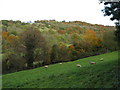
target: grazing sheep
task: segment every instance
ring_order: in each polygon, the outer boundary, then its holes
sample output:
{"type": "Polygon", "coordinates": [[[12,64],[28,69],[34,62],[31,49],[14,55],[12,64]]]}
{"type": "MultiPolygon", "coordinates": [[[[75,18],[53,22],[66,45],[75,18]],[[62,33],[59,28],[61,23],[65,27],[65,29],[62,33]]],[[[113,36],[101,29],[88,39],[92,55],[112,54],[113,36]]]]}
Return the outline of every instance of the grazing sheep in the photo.
{"type": "Polygon", "coordinates": [[[46,66],[43,67],[48,68],[47,64],[46,66]]]}
{"type": "Polygon", "coordinates": [[[103,61],[103,58],[100,58],[100,61],[103,61]]]}
{"type": "Polygon", "coordinates": [[[79,64],[75,65],[78,67],[81,67],[81,65],[79,64]]]}
{"type": "Polygon", "coordinates": [[[63,63],[58,63],[61,64],[63,63]]]}
{"type": "Polygon", "coordinates": [[[96,64],[96,62],[90,62],[90,64],[96,64]]]}

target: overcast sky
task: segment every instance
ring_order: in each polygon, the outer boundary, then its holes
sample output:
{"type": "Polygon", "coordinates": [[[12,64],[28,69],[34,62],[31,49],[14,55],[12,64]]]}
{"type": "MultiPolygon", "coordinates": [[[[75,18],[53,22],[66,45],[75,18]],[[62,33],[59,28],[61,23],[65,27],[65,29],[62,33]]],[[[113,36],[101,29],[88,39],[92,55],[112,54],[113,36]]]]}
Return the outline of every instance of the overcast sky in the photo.
{"type": "Polygon", "coordinates": [[[3,19],[12,20],[30,21],[38,20],[42,20],[46,19],[47,20],[54,19],[58,21],[64,21],[62,20],[69,21],[76,21],[74,20],[82,21],[94,24],[110,25],[114,25],[114,22],[109,20],[109,17],[104,17],[103,13],[100,11],[104,8],[103,4],[100,5],[98,1],[99,0],[0,0],[0,20],[5,20],[3,19]]]}

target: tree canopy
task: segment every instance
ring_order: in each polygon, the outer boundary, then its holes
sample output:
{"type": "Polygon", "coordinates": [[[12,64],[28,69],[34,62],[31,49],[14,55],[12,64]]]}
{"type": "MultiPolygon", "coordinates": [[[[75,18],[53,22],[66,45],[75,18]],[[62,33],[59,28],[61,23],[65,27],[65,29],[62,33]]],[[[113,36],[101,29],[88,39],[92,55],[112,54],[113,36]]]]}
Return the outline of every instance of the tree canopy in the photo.
{"type": "MultiPolygon", "coordinates": [[[[116,29],[115,34],[119,43],[120,43],[120,1],[118,2],[104,2],[105,8],[101,11],[103,12],[105,16],[111,16],[111,18],[109,19],[113,20],[111,21],[116,20],[116,29]]],[[[102,3],[102,2],[101,1],[101,3],[102,3]]]]}

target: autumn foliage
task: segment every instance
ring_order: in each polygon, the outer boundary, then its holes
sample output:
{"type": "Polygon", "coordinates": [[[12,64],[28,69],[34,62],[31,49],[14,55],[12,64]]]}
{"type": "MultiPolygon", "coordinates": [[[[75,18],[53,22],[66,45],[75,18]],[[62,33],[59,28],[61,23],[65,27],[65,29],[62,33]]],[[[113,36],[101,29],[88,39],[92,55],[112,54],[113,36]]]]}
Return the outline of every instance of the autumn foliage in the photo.
{"type": "Polygon", "coordinates": [[[93,30],[88,30],[82,35],[82,39],[92,46],[100,46],[101,44],[99,43],[103,41],[103,37],[101,36],[102,37],[98,37],[96,32],[93,30]]]}
{"type": "Polygon", "coordinates": [[[65,30],[58,30],[58,33],[63,34],[65,34],[65,30]]]}
{"type": "Polygon", "coordinates": [[[7,35],[8,37],[7,32],[2,32],[2,37],[6,39],[7,39],[7,35]]]}
{"type": "Polygon", "coordinates": [[[8,36],[7,39],[8,42],[11,43],[16,42],[14,41],[18,40],[18,36],[16,36],[12,34],[8,36]]]}
{"type": "Polygon", "coordinates": [[[2,40],[2,54],[4,54],[6,58],[4,59],[3,60],[5,68],[6,71],[11,72],[11,70],[20,70],[33,68],[42,66],[47,64],[51,64],[60,62],[71,61],[82,58],[90,56],[104,53],[116,50],[118,50],[116,41],[114,39],[114,35],[113,33],[114,27],[110,26],[105,26],[96,24],[96,25],[91,24],[79,21],[67,22],[58,22],[54,20],[43,20],[41,21],[36,21],[35,23],[31,24],[18,21],[4,21],[3,24],[2,40]]]}

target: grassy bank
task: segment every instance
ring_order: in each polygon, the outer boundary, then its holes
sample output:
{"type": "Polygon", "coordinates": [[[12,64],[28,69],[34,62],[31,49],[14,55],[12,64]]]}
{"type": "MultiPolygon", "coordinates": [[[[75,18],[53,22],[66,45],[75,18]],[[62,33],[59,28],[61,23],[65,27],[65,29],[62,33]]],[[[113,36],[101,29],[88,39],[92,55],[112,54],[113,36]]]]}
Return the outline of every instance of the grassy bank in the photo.
{"type": "Polygon", "coordinates": [[[104,54],[103,54],[82,59],[76,61],[68,62],[61,64],[58,63],[58,64],[49,65],[48,68],[46,68],[42,67],[30,70],[27,70],[9,74],[3,75],[3,88],[112,88],[117,87],[118,83],[117,82],[117,77],[118,59],[118,51],[110,53],[104,54]],[[82,67],[77,67],[76,64],[81,64],[82,67]],[[96,62],[96,64],[90,64],[91,61],[96,62]],[[100,60],[100,58],[103,58],[103,61],[100,60]]]}

